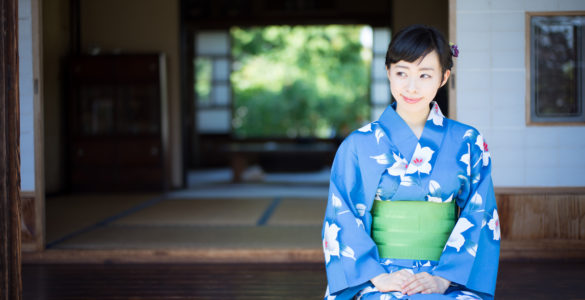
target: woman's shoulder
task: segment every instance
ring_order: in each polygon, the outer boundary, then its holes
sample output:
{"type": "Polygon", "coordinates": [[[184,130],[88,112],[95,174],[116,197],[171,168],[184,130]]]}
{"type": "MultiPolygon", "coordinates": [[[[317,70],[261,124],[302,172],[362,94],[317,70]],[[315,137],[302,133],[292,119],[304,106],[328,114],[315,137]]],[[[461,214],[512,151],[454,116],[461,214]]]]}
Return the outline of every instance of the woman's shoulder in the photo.
{"type": "Polygon", "coordinates": [[[473,154],[478,155],[488,149],[487,144],[484,138],[478,129],[470,125],[460,122],[449,119],[449,130],[450,142],[454,142],[459,144],[464,150],[467,146],[473,154]],[[478,145],[476,147],[472,145],[478,145]]]}
{"type": "Polygon", "coordinates": [[[374,144],[379,143],[380,139],[385,135],[384,130],[383,130],[379,121],[373,121],[366,124],[350,133],[344,140],[343,142],[354,146],[368,144],[374,144]]]}
{"type": "Polygon", "coordinates": [[[473,137],[481,136],[481,134],[479,130],[472,126],[452,119],[450,119],[444,118],[449,121],[448,122],[448,131],[450,135],[457,136],[461,136],[462,138],[473,137]]]}
{"type": "Polygon", "coordinates": [[[376,135],[380,136],[381,132],[381,129],[377,121],[372,122],[368,123],[359,128],[354,130],[343,139],[337,151],[345,151],[349,150],[355,153],[361,148],[360,145],[368,144],[376,140],[376,135]]]}

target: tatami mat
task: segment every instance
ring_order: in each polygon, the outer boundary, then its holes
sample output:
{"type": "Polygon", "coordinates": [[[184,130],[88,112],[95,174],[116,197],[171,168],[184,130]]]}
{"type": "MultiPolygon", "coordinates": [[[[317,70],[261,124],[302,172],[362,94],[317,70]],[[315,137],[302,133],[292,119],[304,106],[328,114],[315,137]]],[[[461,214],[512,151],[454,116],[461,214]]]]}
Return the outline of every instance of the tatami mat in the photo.
{"type": "MultiPolygon", "coordinates": [[[[301,183],[303,175],[299,174],[274,176],[275,183],[251,183],[233,184],[215,179],[191,189],[170,191],[164,194],[80,195],[48,198],[46,203],[47,217],[47,247],[53,249],[182,249],[321,249],[321,230],[328,188],[317,176],[326,177],[323,172],[306,179],[310,183],[301,183]]],[[[226,176],[222,173],[215,177],[226,176]]]]}
{"type": "Polygon", "coordinates": [[[272,199],[167,199],[128,216],[119,219],[110,224],[125,225],[247,225],[251,226],[255,225],[262,215],[272,202],[272,199]]]}
{"type": "MultiPolygon", "coordinates": [[[[308,185],[328,185],[330,176],[330,168],[326,167],[321,170],[311,172],[289,173],[265,173],[258,165],[254,165],[247,168],[243,175],[243,182],[258,182],[258,179],[247,181],[246,178],[246,173],[259,173],[261,178],[260,182],[265,185],[268,184],[285,184],[308,185]]],[[[187,179],[189,189],[205,187],[211,184],[230,184],[232,181],[232,170],[229,168],[221,168],[217,169],[193,170],[188,172],[187,179]]]]}
{"type": "Polygon", "coordinates": [[[50,243],[65,236],[93,225],[107,218],[127,210],[137,205],[148,201],[158,196],[158,194],[110,194],[106,195],[73,195],[53,197],[47,197],[45,208],[46,214],[46,240],[50,243]]]}
{"type": "Polygon", "coordinates": [[[326,206],[327,198],[286,198],[281,200],[279,204],[274,211],[271,217],[267,220],[267,225],[315,225],[319,226],[322,224],[326,206]]]}
{"type": "Polygon", "coordinates": [[[170,192],[168,195],[169,198],[230,198],[234,199],[245,198],[268,198],[281,197],[308,198],[327,197],[328,193],[328,185],[309,185],[281,184],[247,183],[241,184],[216,184],[198,187],[197,189],[189,189],[170,192]]]}
{"type": "Polygon", "coordinates": [[[321,247],[320,226],[212,226],[208,227],[194,226],[119,226],[113,225],[98,228],[92,231],[65,241],[55,246],[54,249],[156,249],[201,248],[208,249],[212,248],[245,249],[313,249],[321,247]]]}

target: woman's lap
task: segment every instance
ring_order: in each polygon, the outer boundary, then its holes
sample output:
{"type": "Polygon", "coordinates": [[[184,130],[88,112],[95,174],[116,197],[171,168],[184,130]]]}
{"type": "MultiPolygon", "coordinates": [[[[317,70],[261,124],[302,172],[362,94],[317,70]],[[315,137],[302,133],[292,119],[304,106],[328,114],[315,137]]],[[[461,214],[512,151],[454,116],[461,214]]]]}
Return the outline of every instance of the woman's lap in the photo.
{"type": "Polygon", "coordinates": [[[447,299],[468,300],[472,300],[483,299],[480,296],[472,292],[464,290],[450,288],[443,294],[426,294],[404,295],[399,292],[394,292],[382,293],[377,291],[367,292],[360,295],[357,295],[355,299],[364,300],[391,300],[398,299],[402,300],[406,299],[411,300],[419,300],[447,299]]]}

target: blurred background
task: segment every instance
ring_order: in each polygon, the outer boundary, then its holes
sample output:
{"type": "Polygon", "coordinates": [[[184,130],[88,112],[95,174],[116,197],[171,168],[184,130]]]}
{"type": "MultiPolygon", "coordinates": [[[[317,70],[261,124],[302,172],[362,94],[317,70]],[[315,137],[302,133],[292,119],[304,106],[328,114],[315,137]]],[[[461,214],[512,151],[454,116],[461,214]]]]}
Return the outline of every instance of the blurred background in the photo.
{"type": "Polygon", "coordinates": [[[341,141],[352,131],[377,118],[392,100],[383,61],[392,34],[410,24],[421,23],[435,26],[461,49],[448,83],[435,98],[446,116],[478,128],[484,137],[493,160],[493,178],[501,223],[502,245],[498,299],[577,297],[583,294],[578,279],[583,277],[585,250],[585,157],[579,154],[585,145],[585,2],[580,0],[525,1],[521,0],[361,0],[212,0],[18,0],[18,31],[20,130],[21,235],[25,299],[89,298],[111,291],[108,299],[135,293],[172,298],[184,292],[184,298],[223,299],[247,294],[249,299],[315,297],[323,293],[325,284],[321,234],[332,160],[341,141]]]}
{"type": "Polygon", "coordinates": [[[337,146],[350,132],[376,119],[391,101],[383,59],[392,34],[409,24],[422,23],[435,26],[461,49],[448,85],[441,89],[436,99],[445,115],[478,128],[487,141],[493,162],[493,177],[502,225],[502,259],[585,259],[585,157],[579,154],[585,143],[584,47],[585,1],[456,0],[389,1],[305,0],[170,0],[19,0],[19,24],[22,230],[23,262],[179,262],[322,262],[321,224],[326,203],[330,168],[337,146]]]}
{"type": "MultiPolygon", "coordinates": [[[[424,9],[396,2],[374,0],[358,3],[347,1],[128,1],[52,1],[20,0],[19,5],[22,125],[22,186],[25,211],[23,239],[26,250],[38,254],[44,250],[165,249],[280,249],[302,253],[314,260],[322,260],[320,229],[326,201],[330,168],[337,146],[350,132],[377,118],[391,101],[383,60],[393,30],[423,19],[448,34],[448,1],[424,1],[424,9]]],[[[444,112],[448,113],[448,92],[445,87],[438,98],[444,112]]]]}

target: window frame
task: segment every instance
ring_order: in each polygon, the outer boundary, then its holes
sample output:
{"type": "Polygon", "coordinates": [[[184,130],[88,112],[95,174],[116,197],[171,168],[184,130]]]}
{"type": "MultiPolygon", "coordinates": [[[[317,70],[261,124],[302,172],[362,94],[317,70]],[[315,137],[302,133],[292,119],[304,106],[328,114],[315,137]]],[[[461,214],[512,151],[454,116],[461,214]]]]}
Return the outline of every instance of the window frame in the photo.
{"type": "MultiPolygon", "coordinates": [[[[557,121],[555,117],[535,117],[535,90],[533,86],[535,79],[533,68],[533,58],[534,54],[532,36],[533,29],[531,25],[532,17],[582,16],[585,16],[585,11],[551,11],[547,12],[525,12],[525,59],[526,81],[526,126],[585,126],[585,121],[570,120],[568,117],[559,117],[557,121]]],[[[577,84],[582,89],[576,93],[581,97],[583,111],[582,115],[585,119],[585,86],[577,84]]],[[[582,63],[585,63],[585,42],[582,42],[579,52],[583,59],[582,63]]],[[[585,70],[580,80],[585,81],[585,70]]]]}
{"type": "Polygon", "coordinates": [[[233,60],[231,54],[231,49],[232,41],[229,33],[229,29],[199,29],[191,31],[192,45],[190,62],[193,64],[197,58],[208,58],[211,62],[211,77],[210,82],[211,88],[208,103],[200,103],[197,92],[192,87],[197,79],[195,67],[191,66],[189,71],[192,77],[189,83],[189,87],[191,95],[190,99],[193,103],[194,110],[191,110],[195,113],[194,122],[195,131],[201,134],[224,134],[231,135],[233,131],[232,121],[233,117],[233,93],[230,78],[232,70],[231,67],[233,60]],[[206,52],[210,50],[200,52],[199,45],[201,35],[225,34],[227,38],[226,43],[227,50],[224,53],[206,52]],[[228,119],[227,123],[224,123],[225,128],[201,128],[203,117],[207,113],[227,113],[228,119]],[[224,60],[228,62],[227,78],[223,79],[216,78],[215,69],[216,61],[224,60]],[[217,98],[217,86],[227,86],[227,98],[224,103],[218,103],[217,98]]]}

